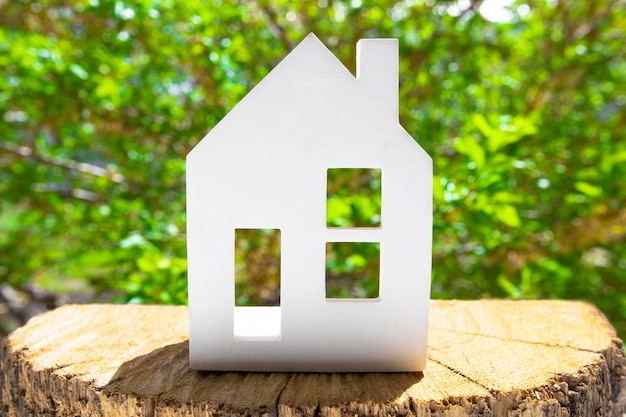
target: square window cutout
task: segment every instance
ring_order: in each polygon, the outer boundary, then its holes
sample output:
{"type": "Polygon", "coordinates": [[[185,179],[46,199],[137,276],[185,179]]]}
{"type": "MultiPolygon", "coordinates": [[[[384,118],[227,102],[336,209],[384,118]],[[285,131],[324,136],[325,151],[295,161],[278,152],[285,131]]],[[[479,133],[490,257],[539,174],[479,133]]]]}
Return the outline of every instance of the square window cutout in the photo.
{"type": "Polygon", "coordinates": [[[379,299],[380,256],[380,243],[376,242],[327,242],[326,247],[326,299],[379,299]]]}
{"type": "Polygon", "coordinates": [[[327,227],[338,227],[342,228],[353,227],[381,227],[381,176],[382,170],[377,168],[330,168],[327,172],[327,186],[326,221],[327,227]]]}

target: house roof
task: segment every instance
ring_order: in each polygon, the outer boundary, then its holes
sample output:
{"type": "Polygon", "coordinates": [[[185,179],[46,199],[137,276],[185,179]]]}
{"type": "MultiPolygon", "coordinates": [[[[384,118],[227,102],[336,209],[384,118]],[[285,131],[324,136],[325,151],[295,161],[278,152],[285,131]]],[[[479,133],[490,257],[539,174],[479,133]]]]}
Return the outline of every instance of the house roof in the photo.
{"type": "Polygon", "coordinates": [[[317,124],[340,117],[347,123],[356,126],[360,124],[371,125],[371,120],[382,120],[386,126],[394,125],[399,126],[398,111],[398,45],[396,39],[363,39],[357,45],[357,77],[353,75],[312,32],[306,37],[217,124],[205,139],[222,132],[241,133],[235,126],[242,124],[267,127],[284,124],[286,119],[294,120],[303,128],[302,123],[317,124]]]}

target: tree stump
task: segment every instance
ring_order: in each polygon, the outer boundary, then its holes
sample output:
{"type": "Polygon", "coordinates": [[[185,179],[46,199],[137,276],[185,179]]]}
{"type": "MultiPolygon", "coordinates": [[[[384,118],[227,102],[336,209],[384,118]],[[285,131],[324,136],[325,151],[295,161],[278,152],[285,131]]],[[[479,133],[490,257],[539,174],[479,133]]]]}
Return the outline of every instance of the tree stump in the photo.
{"type": "Polygon", "coordinates": [[[626,391],[626,365],[622,343],[607,320],[595,307],[581,302],[480,300],[476,301],[432,301],[431,310],[427,370],[423,373],[355,373],[347,374],[198,372],[188,367],[187,307],[120,305],[69,305],[36,317],[2,341],[0,367],[0,414],[8,416],[190,416],[236,415],[241,416],[337,416],[341,415],[416,416],[510,415],[515,416],[576,416],[621,415],[624,411],[626,391]]]}

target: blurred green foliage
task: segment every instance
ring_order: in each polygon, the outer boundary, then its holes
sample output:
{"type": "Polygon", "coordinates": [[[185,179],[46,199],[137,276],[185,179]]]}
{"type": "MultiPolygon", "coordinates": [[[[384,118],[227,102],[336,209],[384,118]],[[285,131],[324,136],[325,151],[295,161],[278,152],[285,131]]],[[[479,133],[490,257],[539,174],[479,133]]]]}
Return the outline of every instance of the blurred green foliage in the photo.
{"type": "Polygon", "coordinates": [[[381,223],[381,169],[355,168],[329,168],[327,174],[327,190],[326,221],[327,227],[379,227],[381,223]]]}
{"type": "Polygon", "coordinates": [[[380,253],[380,243],[368,242],[328,242],[326,246],[326,298],[379,298],[380,253]]]}
{"type": "Polygon", "coordinates": [[[206,2],[165,0],[0,0],[0,280],[15,285],[34,282],[56,288],[67,278],[104,292],[113,289],[125,301],[176,303],[186,302],[184,155],[310,31],[315,32],[350,70],[354,71],[356,41],[367,36],[400,38],[400,122],[434,158],[435,235],[432,297],[465,298],[489,297],[586,299],[598,305],[626,337],[626,213],[625,202],[626,152],[626,9],[623,0],[522,0],[506,2],[462,0],[350,1],[325,0],[206,2]]]}
{"type": "Polygon", "coordinates": [[[235,305],[240,306],[253,305],[280,306],[280,291],[281,233],[279,229],[235,229],[235,305]]]}

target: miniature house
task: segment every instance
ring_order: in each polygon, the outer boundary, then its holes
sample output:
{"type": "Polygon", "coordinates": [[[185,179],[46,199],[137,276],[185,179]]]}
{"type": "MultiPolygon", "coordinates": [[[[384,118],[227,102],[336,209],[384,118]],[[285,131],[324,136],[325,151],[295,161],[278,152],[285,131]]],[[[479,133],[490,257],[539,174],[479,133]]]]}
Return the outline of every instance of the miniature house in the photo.
{"type": "Polygon", "coordinates": [[[430,286],[432,229],[432,160],[398,122],[398,42],[394,39],[364,39],[357,44],[357,77],[347,70],[314,34],[310,34],[222,119],[187,156],[187,207],[190,337],[190,364],[193,369],[232,371],[312,371],[316,372],[417,371],[425,368],[430,286]],[[234,262],[235,232],[241,229],[272,229],[280,231],[280,305],[271,307],[235,307],[234,262]],[[381,171],[381,223],[375,227],[328,227],[326,222],[327,172],[333,168],[376,169],[381,171]],[[326,245],[333,242],[377,242],[380,246],[379,292],[376,298],[327,298],[325,286],[326,245]]]}

